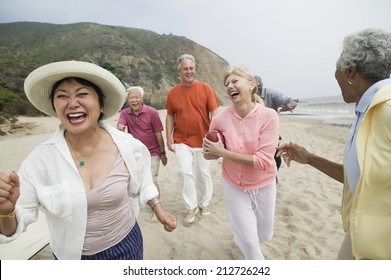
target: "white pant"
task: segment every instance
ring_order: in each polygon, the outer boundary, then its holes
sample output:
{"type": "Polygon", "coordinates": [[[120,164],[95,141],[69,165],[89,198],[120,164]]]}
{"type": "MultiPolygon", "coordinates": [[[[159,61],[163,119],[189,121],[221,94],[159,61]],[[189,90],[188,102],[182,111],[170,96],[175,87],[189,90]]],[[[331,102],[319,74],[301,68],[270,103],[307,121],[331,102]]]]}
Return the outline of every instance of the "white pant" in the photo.
{"type": "Polygon", "coordinates": [[[186,209],[189,210],[198,207],[203,207],[208,205],[211,199],[213,192],[213,186],[209,168],[210,162],[203,157],[202,148],[192,148],[185,144],[174,144],[177,167],[177,172],[180,186],[181,186],[186,209]],[[193,171],[193,162],[194,164],[194,169],[196,177],[196,181],[194,178],[193,171]]]}
{"type": "Polygon", "coordinates": [[[246,259],[264,259],[259,242],[262,241],[271,241],[273,234],[276,194],[276,184],[274,181],[271,185],[255,190],[242,190],[237,188],[224,180],[223,181],[225,198],[227,202],[230,222],[234,238],[246,259]]]}

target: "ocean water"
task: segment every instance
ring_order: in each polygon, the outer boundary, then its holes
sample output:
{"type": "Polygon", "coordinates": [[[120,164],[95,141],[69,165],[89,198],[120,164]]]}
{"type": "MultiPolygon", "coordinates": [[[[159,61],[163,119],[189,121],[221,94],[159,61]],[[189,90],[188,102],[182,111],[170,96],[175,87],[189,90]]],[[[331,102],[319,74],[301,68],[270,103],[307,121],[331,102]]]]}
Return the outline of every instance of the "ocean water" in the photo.
{"type": "Polygon", "coordinates": [[[338,96],[331,96],[329,97],[325,97],[309,99],[301,100],[295,109],[292,113],[288,112],[280,113],[301,118],[306,118],[311,119],[320,120],[326,123],[337,125],[342,125],[351,126],[354,121],[355,117],[355,103],[348,104],[343,101],[342,97],[338,96]]]}

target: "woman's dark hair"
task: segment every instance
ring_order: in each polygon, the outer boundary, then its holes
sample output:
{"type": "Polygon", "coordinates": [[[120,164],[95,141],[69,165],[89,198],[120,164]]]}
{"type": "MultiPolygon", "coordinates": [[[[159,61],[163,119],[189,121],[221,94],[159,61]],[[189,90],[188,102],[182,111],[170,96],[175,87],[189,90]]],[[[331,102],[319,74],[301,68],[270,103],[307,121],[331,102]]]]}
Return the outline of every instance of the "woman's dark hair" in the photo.
{"type": "MultiPolygon", "coordinates": [[[[57,89],[60,85],[62,82],[67,81],[73,81],[73,80],[85,86],[91,87],[97,92],[99,100],[100,107],[104,109],[104,99],[105,97],[101,89],[95,84],[87,80],[81,78],[75,77],[68,77],[63,79],[56,82],[53,86],[52,91],[51,89],[50,100],[53,108],[55,111],[54,104],[54,95],[57,89]]],[[[98,121],[99,121],[103,118],[104,114],[103,112],[102,112],[99,117],[98,121]]]]}

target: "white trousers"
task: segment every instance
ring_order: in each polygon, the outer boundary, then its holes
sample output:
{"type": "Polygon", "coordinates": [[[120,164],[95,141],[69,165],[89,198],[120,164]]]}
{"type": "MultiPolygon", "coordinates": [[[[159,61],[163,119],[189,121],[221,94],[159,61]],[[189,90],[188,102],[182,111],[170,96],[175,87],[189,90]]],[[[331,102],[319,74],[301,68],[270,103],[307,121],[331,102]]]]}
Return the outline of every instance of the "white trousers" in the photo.
{"type": "Polygon", "coordinates": [[[242,190],[223,180],[225,200],[227,201],[229,217],[235,241],[244,255],[246,259],[253,260],[264,259],[259,242],[262,241],[269,241],[272,239],[274,222],[276,195],[276,184],[274,181],[271,185],[255,190],[242,190]]]}
{"type": "Polygon", "coordinates": [[[209,168],[210,162],[203,157],[202,148],[192,148],[185,144],[174,144],[177,168],[177,172],[180,186],[181,186],[186,209],[189,210],[198,207],[203,207],[208,205],[211,199],[213,192],[213,186],[209,168]],[[193,172],[193,164],[194,166],[195,178],[193,172]]]}

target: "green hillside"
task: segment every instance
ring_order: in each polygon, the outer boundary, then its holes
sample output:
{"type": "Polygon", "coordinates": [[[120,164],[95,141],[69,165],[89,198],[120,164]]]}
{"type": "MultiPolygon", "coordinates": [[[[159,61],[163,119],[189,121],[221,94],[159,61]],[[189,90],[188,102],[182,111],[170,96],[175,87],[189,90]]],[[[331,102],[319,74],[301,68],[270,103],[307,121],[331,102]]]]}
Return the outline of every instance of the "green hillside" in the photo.
{"type": "MultiPolygon", "coordinates": [[[[159,109],[164,108],[165,100],[168,90],[179,81],[176,65],[176,58],[184,53],[191,53],[197,60],[197,79],[209,83],[215,90],[221,103],[225,104],[227,100],[221,80],[223,68],[229,65],[227,61],[210,50],[184,37],[167,34],[160,35],[147,30],[123,27],[109,26],[92,23],[79,23],[63,25],[28,22],[12,23],[0,24],[0,86],[18,95],[23,101],[23,82],[27,75],[36,68],[47,63],[65,60],[79,60],[93,62],[111,71],[123,82],[125,86],[140,85],[145,88],[146,96],[146,102],[159,109]]],[[[4,111],[0,107],[0,112],[4,111]]]]}

